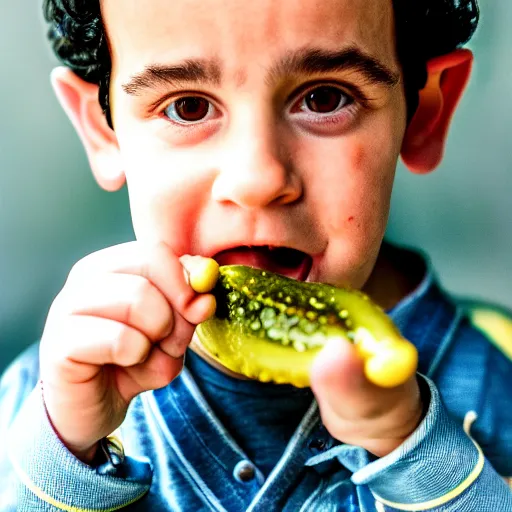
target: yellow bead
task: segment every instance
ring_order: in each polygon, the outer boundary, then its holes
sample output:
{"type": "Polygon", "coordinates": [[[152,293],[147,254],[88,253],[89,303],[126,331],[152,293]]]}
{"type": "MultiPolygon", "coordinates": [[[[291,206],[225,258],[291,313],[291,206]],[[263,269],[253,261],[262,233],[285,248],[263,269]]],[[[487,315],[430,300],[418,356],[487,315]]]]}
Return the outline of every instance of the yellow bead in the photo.
{"type": "Polygon", "coordinates": [[[403,341],[389,344],[382,344],[381,348],[365,361],[365,374],[369,381],[381,387],[390,388],[403,384],[415,374],[417,368],[418,358],[418,354],[414,345],[407,341],[403,341]]]}
{"type": "Polygon", "coordinates": [[[217,262],[210,258],[200,258],[195,260],[189,271],[189,278],[192,289],[198,293],[205,293],[209,292],[214,288],[219,276],[219,266],[217,262]]]}

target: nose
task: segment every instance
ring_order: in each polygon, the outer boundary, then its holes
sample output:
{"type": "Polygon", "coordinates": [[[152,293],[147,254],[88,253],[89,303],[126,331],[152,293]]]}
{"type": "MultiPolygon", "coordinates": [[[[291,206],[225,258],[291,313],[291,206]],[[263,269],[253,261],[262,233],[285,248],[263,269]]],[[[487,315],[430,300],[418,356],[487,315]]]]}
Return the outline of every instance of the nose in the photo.
{"type": "Polygon", "coordinates": [[[275,121],[269,116],[265,119],[261,116],[246,115],[243,120],[231,128],[230,133],[224,141],[226,148],[222,154],[217,176],[213,184],[212,193],[213,199],[219,202],[235,204],[244,209],[255,209],[273,205],[280,205],[289,204],[299,200],[303,193],[303,184],[299,174],[295,171],[290,153],[286,146],[283,135],[279,136],[275,121]]]}

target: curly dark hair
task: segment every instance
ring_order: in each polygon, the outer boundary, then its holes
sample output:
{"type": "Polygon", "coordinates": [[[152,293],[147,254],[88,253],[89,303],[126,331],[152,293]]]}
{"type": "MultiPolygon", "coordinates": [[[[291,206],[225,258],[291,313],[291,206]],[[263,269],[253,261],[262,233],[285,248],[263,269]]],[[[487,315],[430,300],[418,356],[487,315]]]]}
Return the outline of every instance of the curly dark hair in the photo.
{"type": "MultiPolygon", "coordinates": [[[[403,71],[409,119],[417,108],[418,93],[426,83],[426,64],[431,58],[446,54],[462,46],[469,41],[477,27],[479,19],[479,11],[477,0],[393,0],[395,15],[398,55],[403,71]]],[[[109,103],[109,90],[111,62],[107,39],[102,21],[99,0],[42,0],[45,18],[50,25],[48,35],[55,53],[63,64],[71,69],[85,81],[99,85],[99,101],[109,124],[112,128],[109,103]]]]}

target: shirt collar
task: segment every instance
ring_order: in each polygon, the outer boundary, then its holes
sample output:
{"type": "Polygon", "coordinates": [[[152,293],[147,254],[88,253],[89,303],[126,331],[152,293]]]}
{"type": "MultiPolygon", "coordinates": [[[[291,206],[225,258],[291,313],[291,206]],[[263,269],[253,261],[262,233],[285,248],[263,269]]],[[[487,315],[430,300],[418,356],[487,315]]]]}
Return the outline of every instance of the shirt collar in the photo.
{"type": "Polygon", "coordinates": [[[416,252],[417,256],[423,260],[425,271],[423,278],[416,288],[394,307],[388,313],[405,338],[415,344],[419,354],[419,372],[429,377],[433,375],[452,340],[454,332],[461,319],[461,311],[454,302],[441,287],[431,261],[424,253],[416,252]]]}

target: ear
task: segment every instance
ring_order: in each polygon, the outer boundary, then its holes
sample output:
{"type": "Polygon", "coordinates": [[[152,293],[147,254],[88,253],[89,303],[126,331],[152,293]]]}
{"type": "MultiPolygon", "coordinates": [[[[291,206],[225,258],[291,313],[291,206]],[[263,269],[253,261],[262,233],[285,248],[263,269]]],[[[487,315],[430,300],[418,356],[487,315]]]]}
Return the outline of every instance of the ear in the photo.
{"type": "Polygon", "coordinates": [[[87,82],[80,78],[67,67],[58,67],[51,73],[51,82],[56,95],[63,109],[71,121],[85,148],[95,179],[102,188],[108,191],[117,191],[125,184],[125,177],[116,136],[113,130],[109,127],[98,100],[98,86],[87,82]]]}
{"type": "Polygon", "coordinates": [[[410,171],[417,173],[426,173],[435,169],[441,161],[443,156],[448,132],[451,120],[464,91],[470,76],[473,60],[473,54],[468,49],[461,49],[448,54],[430,60],[427,65],[428,80],[425,87],[419,93],[419,103],[416,111],[408,126],[402,146],[401,155],[404,162],[410,171]]]}

